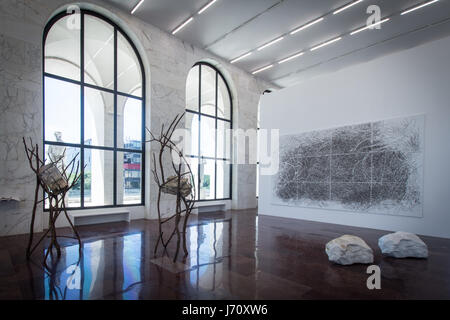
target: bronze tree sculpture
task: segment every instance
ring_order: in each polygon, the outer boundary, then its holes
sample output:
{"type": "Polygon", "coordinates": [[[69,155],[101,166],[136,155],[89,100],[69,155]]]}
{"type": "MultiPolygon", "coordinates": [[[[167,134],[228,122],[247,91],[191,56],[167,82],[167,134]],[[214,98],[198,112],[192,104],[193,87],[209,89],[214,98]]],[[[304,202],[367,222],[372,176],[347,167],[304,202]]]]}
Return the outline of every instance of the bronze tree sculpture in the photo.
{"type": "Polygon", "coordinates": [[[153,152],[153,166],[152,171],[154,179],[158,187],[157,209],[159,226],[159,236],[154,251],[155,257],[160,241],[166,251],[169,243],[176,234],[177,242],[176,250],[173,262],[175,262],[178,256],[181,240],[185,257],[188,253],[186,242],[186,236],[187,222],[195,203],[194,195],[195,195],[194,177],[189,164],[182,152],[172,140],[173,134],[184,115],[185,114],[177,115],[165,131],[164,123],[158,136],[155,135],[147,129],[151,137],[148,142],[153,143],[157,143],[159,146],[158,158],[153,152]],[[163,193],[174,195],[176,196],[176,206],[175,213],[167,218],[162,218],[161,213],[161,198],[163,193]],[[174,219],[175,222],[173,229],[168,238],[164,241],[163,232],[163,224],[174,219]],[[164,156],[167,151],[170,155],[171,167],[169,170],[174,172],[168,176],[164,164],[164,156]],[[182,226],[182,231],[180,231],[180,224],[183,219],[182,226]]]}
{"type": "Polygon", "coordinates": [[[29,147],[24,137],[23,143],[30,167],[36,176],[36,182],[34,202],[30,226],[29,240],[26,252],[27,261],[39,245],[47,236],[50,232],[50,243],[47,249],[44,260],[45,266],[49,254],[52,254],[52,250],[56,249],[58,259],[61,255],[61,249],[57,239],[56,226],[56,222],[60,214],[63,213],[68,221],[79,244],[79,252],[81,257],[82,246],[80,237],[68,215],[66,207],[66,196],[71,189],[80,181],[81,173],[79,169],[78,154],[66,165],[63,164],[63,159],[65,155],[65,150],[61,157],[54,159],[50,158],[47,164],[40,158],[38,144],[33,145],[31,138],[29,147]],[[37,205],[43,202],[48,199],[49,207],[49,217],[48,228],[33,247],[34,230],[34,226],[36,215],[37,205]],[[41,187],[45,196],[39,201],[39,190],[41,187]]]}

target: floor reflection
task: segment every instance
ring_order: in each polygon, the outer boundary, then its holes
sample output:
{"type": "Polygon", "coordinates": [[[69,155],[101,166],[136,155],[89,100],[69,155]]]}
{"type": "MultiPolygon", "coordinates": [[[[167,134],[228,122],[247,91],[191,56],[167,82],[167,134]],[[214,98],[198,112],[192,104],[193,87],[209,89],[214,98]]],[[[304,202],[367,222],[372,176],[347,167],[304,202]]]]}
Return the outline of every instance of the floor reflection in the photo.
{"type": "Polygon", "coordinates": [[[142,279],[141,272],[142,274],[142,234],[135,234],[135,235],[124,236],[123,249],[123,283],[122,287],[124,299],[136,299],[140,298],[136,295],[135,291],[131,291],[130,288],[140,283],[142,279]]]}
{"type": "Polygon", "coordinates": [[[231,240],[231,233],[232,229],[231,225],[232,219],[222,220],[204,223],[194,226],[189,229],[189,250],[190,254],[188,258],[191,265],[196,267],[189,274],[190,283],[197,289],[214,290],[217,285],[219,285],[223,275],[223,259],[230,256],[231,240]]]}
{"type": "MultiPolygon", "coordinates": [[[[78,246],[73,239],[61,239],[62,255],[59,260],[48,258],[48,270],[42,267],[45,243],[32,257],[32,261],[27,262],[24,254],[27,243],[26,235],[0,239],[0,297],[14,299],[46,299],[50,300],[71,299],[223,299],[386,299],[394,298],[431,299],[450,297],[450,287],[443,279],[449,278],[450,262],[448,251],[449,240],[429,237],[423,237],[430,249],[431,254],[428,260],[406,259],[388,259],[375,251],[375,259],[385,273],[381,291],[367,290],[365,285],[367,278],[365,265],[348,266],[344,268],[330,264],[323,248],[329,240],[342,234],[353,233],[363,236],[369,245],[375,247],[379,237],[385,233],[380,231],[263,216],[257,217],[253,210],[212,214],[191,217],[187,231],[187,244],[190,255],[185,259],[180,256],[177,262],[180,268],[167,268],[167,263],[160,259],[157,264],[153,252],[158,236],[158,224],[154,221],[140,220],[91,226],[83,226],[79,228],[83,241],[82,258],[78,256],[78,246]]],[[[175,242],[168,246],[168,255],[173,257],[176,247],[175,242]]],[[[70,231],[59,230],[63,236],[71,236],[70,231]]]]}
{"type": "Polygon", "coordinates": [[[115,291],[122,292],[124,299],[135,299],[139,298],[130,288],[141,282],[142,276],[142,232],[112,239],[87,242],[83,243],[83,255],[79,257],[78,245],[67,246],[63,248],[63,254],[60,261],[47,262],[50,267],[44,280],[44,288],[45,294],[43,298],[47,300],[81,300],[101,298],[107,293],[111,293],[115,291]],[[105,242],[112,244],[112,253],[105,249],[105,242]],[[57,265],[68,266],[64,269],[58,272],[57,265]]]}
{"type": "MultiPolygon", "coordinates": [[[[79,257],[78,245],[72,245],[62,246],[62,257],[58,260],[47,259],[48,270],[44,270],[44,294],[42,298],[48,300],[77,300],[98,299],[106,297],[130,300],[143,298],[142,293],[145,286],[159,285],[162,278],[161,272],[168,271],[151,264],[151,254],[156,233],[144,231],[139,233],[127,234],[89,242],[83,241],[83,254],[79,257]]],[[[200,220],[189,225],[187,231],[187,246],[190,254],[181,262],[187,265],[190,288],[197,290],[214,290],[221,285],[224,274],[224,259],[229,258],[231,253],[232,218],[225,219],[200,220]]]]}

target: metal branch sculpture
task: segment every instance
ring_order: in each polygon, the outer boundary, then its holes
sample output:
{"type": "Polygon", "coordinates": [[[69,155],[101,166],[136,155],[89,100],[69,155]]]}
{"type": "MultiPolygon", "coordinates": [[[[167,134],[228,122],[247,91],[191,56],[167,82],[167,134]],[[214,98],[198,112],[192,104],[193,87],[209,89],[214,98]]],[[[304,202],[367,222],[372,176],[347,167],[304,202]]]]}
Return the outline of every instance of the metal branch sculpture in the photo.
{"type": "Polygon", "coordinates": [[[36,180],[35,195],[30,227],[29,239],[26,254],[27,260],[45,238],[50,232],[50,243],[47,249],[44,260],[44,266],[50,253],[56,248],[58,259],[61,255],[61,249],[57,240],[56,225],[56,221],[60,214],[63,212],[71,227],[79,244],[79,252],[81,257],[82,248],[80,236],[69,217],[66,208],[65,201],[67,193],[79,182],[81,175],[81,171],[77,160],[78,154],[65,166],[62,161],[65,155],[65,151],[58,159],[50,159],[47,164],[40,159],[38,143],[34,146],[31,137],[29,147],[24,137],[23,143],[30,167],[36,176],[36,180]],[[33,247],[34,227],[37,205],[48,199],[49,207],[49,227],[33,247]],[[38,200],[39,196],[39,187],[45,192],[42,200],[38,200]],[[74,177],[71,182],[70,177],[74,177]]]}
{"type": "Polygon", "coordinates": [[[175,262],[178,256],[181,239],[183,243],[183,250],[186,257],[188,254],[186,243],[186,234],[187,222],[195,203],[194,197],[195,191],[194,177],[188,161],[184,157],[183,153],[171,139],[176,128],[184,114],[177,115],[165,131],[163,123],[160,133],[157,137],[147,129],[152,139],[146,142],[159,144],[158,162],[155,153],[153,153],[153,166],[152,171],[154,179],[159,188],[158,192],[157,205],[159,228],[159,236],[154,251],[155,257],[160,242],[162,243],[165,253],[169,243],[176,234],[177,238],[177,246],[173,262],[175,262]],[[161,216],[161,198],[163,193],[176,195],[176,209],[174,214],[169,217],[163,219],[161,216]],[[175,224],[173,230],[167,240],[164,240],[162,228],[163,224],[175,218],[175,224]],[[174,175],[167,176],[165,170],[163,160],[165,152],[169,152],[171,157],[171,164],[174,175]],[[183,217],[184,213],[184,219],[181,233],[179,227],[183,217]],[[184,165],[187,169],[187,172],[182,172],[184,165]],[[177,156],[177,161],[172,157],[177,156]]]}

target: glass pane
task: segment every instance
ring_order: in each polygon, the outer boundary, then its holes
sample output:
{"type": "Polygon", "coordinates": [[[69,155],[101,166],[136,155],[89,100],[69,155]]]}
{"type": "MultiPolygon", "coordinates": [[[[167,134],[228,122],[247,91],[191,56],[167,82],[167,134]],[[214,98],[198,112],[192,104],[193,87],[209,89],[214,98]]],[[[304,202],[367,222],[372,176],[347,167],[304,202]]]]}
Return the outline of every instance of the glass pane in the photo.
{"type": "Polygon", "coordinates": [[[218,120],[217,123],[217,158],[230,159],[231,157],[231,131],[230,129],[231,127],[229,122],[218,120]]]}
{"type": "Polygon", "coordinates": [[[113,205],[113,152],[86,148],[84,151],[84,163],[85,167],[84,174],[84,205],[88,207],[93,206],[113,205]]]}
{"type": "Polygon", "coordinates": [[[114,144],[113,138],[114,126],[114,94],[85,87],[84,131],[85,145],[104,146],[112,147],[114,144]]]}
{"type": "Polygon", "coordinates": [[[200,152],[201,156],[210,157],[215,157],[215,120],[216,119],[204,116],[201,116],[200,124],[201,128],[200,135],[201,139],[200,146],[200,152]]]}
{"type": "Polygon", "coordinates": [[[186,109],[192,110],[194,111],[198,111],[199,101],[199,66],[194,66],[190,71],[187,78],[186,89],[186,109]]]}
{"type": "Polygon", "coordinates": [[[142,158],[140,153],[129,153],[117,152],[117,186],[118,184],[117,193],[117,204],[141,204],[141,196],[142,178],[141,170],[142,158]]]}
{"type": "MultiPolygon", "coordinates": [[[[187,161],[189,161],[190,168],[194,177],[193,185],[195,186],[195,200],[198,200],[198,162],[199,164],[198,158],[186,158],[187,161]]],[[[186,168],[186,172],[188,171],[186,168]]]]}
{"type": "Polygon", "coordinates": [[[62,18],[53,25],[48,33],[45,44],[45,72],[76,80],[80,80],[80,15],[74,14],[62,18]]]}
{"type": "Polygon", "coordinates": [[[188,155],[198,155],[198,141],[199,135],[198,137],[199,129],[199,120],[198,115],[192,113],[186,112],[185,119],[185,127],[189,132],[190,134],[190,140],[185,142],[185,148],[184,153],[188,155]]]}
{"type": "Polygon", "coordinates": [[[230,177],[231,169],[231,165],[226,161],[222,161],[218,160],[217,163],[217,178],[216,189],[217,187],[216,193],[217,199],[221,199],[230,198],[230,183],[231,175],[230,177]]]}
{"type": "Polygon", "coordinates": [[[211,160],[201,159],[200,172],[200,200],[204,200],[215,199],[215,160],[211,160]]]}
{"type": "Polygon", "coordinates": [[[137,57],[133,49],[128,41],[119,31],[118,33],[118,47],[117,51],[118,59],[118,75],[117,73],[118,81],[118,91],[128,94],[132,94],[142,98],[142,77],[140,65],[137,57]]]}
{"type": "MultiPolygon", "coordinates": [[[[69,184],[72,183],[74,178],[75,178],[77,166],[78,164],[78,175],[81,171],[80,158],[80,149],[78,148],[60,146],[45,144],[45,153],[44,158],[48,164],[51,159],[55,160],[61,158],[62,160],[58,169],[62,172],[66,171],[66,173],[69,179],[69,184]],[[74,158],[74,166],[72,171],[72,165],[71,163],[74,158]],[[71,170],[72,174],[70,176],[71,170]]],[[[65,206],[69,207],[80,207],[81,203],[80,189],[81,183],[81,178],[77,183],[69,192],[66,196],[65,206]]],[[[46,201],[45,207],[48,208],[48,201],[46,201]]]]}
{"type": "Polygon", "coordinates": [[[123,148],[141,150],[142,148],[142,101],[137,99],[121,96],[117,96],[117,139],[119,148],[123,148]]]}
{"type": "Polygon", "coordinates": [[[231,120],[231,104],[230,97],[227,86],[221,76],[219,76],[218,79],[218,112],[217,116],[221,118],[227,119],[231,120]]]}
{"type": "Polygon", "coordinates": [[[80,143],[80,86],[67,82],[53,79],[46,76],[45,81],[45,140],[72,143],[80,143]]]}
{"type": "Polygon", "coordinates": [[[113,26],[98,18],[86,14],[84,19],[85,63],[85,82],[91,84],[102,87],[112,89],[114,88],[114,30],[113,26]]]}
{"type": "Polygon", "coordinates": [[[215,106],[216,84],[216,71],[208,66],[202,65],[201,68],[201,113],[207,114],[215,116],[215,106]]]}

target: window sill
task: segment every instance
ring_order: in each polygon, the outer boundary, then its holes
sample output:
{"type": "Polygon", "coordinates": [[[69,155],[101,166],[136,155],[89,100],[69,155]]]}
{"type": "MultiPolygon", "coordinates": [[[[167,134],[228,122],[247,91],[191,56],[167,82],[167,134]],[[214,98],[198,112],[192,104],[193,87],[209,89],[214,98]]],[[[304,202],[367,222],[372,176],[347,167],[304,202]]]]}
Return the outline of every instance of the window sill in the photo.
{"type": "Polygon", "coordinates": [[[195,206],[197,209],[192,213],[196,214],[205,212],[226,211],[231,209],[231,200],[212,200],[210,201],[206,201],[196,202],[195,206]]]}

